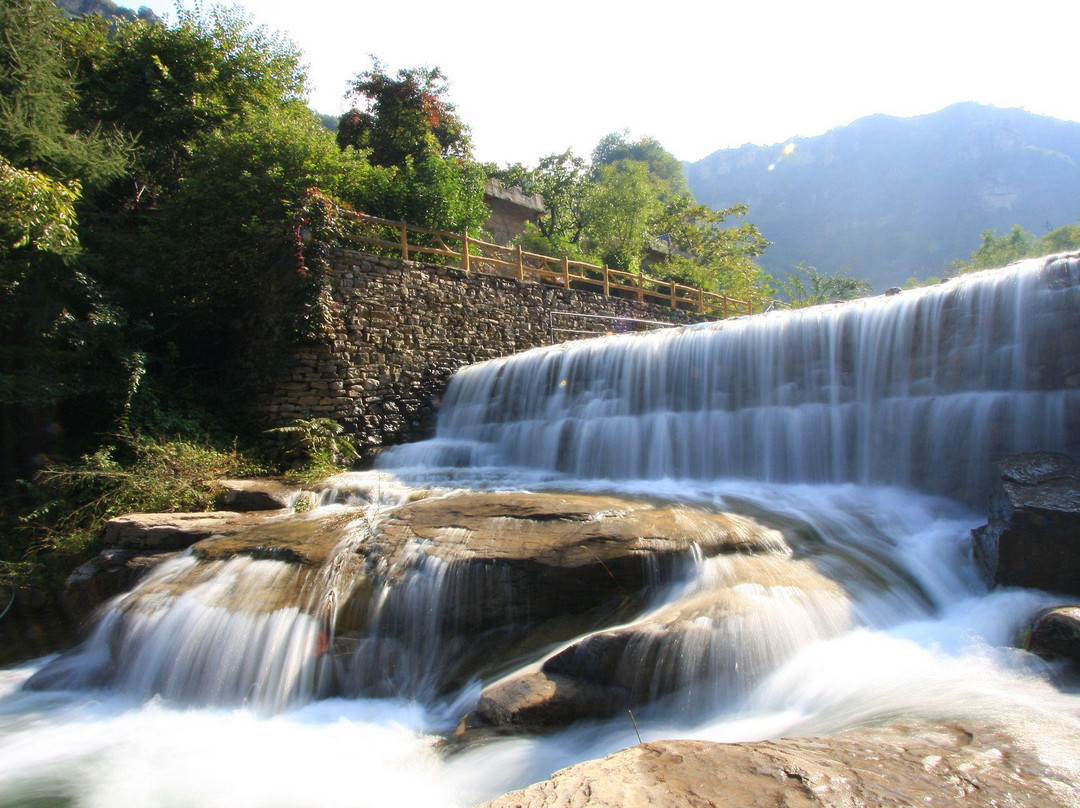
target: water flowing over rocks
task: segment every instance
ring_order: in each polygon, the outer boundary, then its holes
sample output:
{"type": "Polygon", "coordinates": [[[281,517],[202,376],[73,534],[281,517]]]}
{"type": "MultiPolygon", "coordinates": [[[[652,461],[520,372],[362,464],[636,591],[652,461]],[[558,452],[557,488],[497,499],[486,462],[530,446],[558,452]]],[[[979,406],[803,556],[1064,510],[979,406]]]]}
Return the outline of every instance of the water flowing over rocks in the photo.
{"type": "MultiPolygon", "coordinates": [[[[996,728],[964,724],[908,725],[853,730],[829,737],[723,744],[694,741],[654,741],[558,771],[548,780],[486,802],[476,808],[635,808],[655,805],[745,808],[853,808],[857,806],[1038,806],[1048,808],[1075,806],[1080,799],[1073,766],[1046,760],[1040,753],[996,728]]],[[[1060,756],[1070,765],[1069,743],[1074,751],[1080,739],[1074,736],[1058,742],[1060,756]]]]}
{"type": "Polygon", "coordinates": [[[1080,595],[1080,467],[1072,457],[1060,453],[1037,452],[1011,456],[998,463],[999,483],[991,496],[990,523],[973,531],[975,555],[986,580],[992,585],[1037,587],[1045,590],[1080,595]]]}
{"type": "MultiPolygon", "coordinates": [[[[70,598],[86,605],[92,593],[106,592],[135,565],[149,566],[160,548],[191,544],[183,559],[155,573],[118,602],[111,631],[129,639],[140,632],[121,627],[128,621],[159,622],[194,606],[249,616],[291,610],[320,650],[299,666],[316,667],[313,695],[447,692],[548,646],[631,620],[647,610],[652,599],[707,559],[770,559],[771,565],[794,564],[784,535],[747,517],[617,496],[558,492],[455,492],[406,502],[373,519],[363,507],[336,506],[296,515],[269,516],[264,514],[133,515],[112,521],[107,537],[118,544],[73,577],[70,598]],[[236,576],[234,582],[220,587],[214,582],[222,575],[236,576]]],[[[689,624],[740,612],[729,587],[725,596],[691,598],[684,606],[668,606],[641,628],[658,649],[690,642],[689,624]]],[[[577,707],[582,693],[590,692],[599,714],[625,702],[623,683],[604,679],[580,662],[573,673],[577,707]]],[[[604,664],[636,642],[625,630],[590,640],[597,648],[605,636],[608,648],[585,655],[604,664]]],[[[664,684],[635,683],[635,699],[693,682],[707,671],[674,674],[668,669],[664,684]]],[[[58,672],[44,669],[30,686],[49,687],[64,683],[71,665],[61,664],[58,672]]],[[[761,585],[761,571],[739,577],[739,583],[761,585]]],[[[567,681],[558,696],[563,699],[571,683],[567,681]]],[[[796,586],[793,573],[782,585],[796,586]]]]}

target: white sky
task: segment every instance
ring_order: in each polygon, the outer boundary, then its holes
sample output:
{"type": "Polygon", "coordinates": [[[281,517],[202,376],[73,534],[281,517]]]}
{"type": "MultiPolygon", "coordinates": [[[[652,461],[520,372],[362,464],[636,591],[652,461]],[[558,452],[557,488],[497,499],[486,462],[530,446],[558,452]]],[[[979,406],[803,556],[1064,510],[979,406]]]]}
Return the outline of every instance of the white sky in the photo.
{"type": "MultiPolygon", "coordinates": [[[[749,0],[702,2],[675,0],[650,4],[555,0],[525,4],[508,0],[441,0],[247,0],[240,4],[256,22],[287,34],[306,54],[313,88],[311,105],[320,112],[338,114],[349,107],[342,99],[348,79],[370,67],[369,53],[378,56],[391,72],[403,67],[440,66],[450,80],[450,98],[471,130],[478,160],[534,164],[542,156],[571,147],[586,159],[602,135],[627,128],[634,135],[651,135],[681,160],[695,161],[719,149],[748,143],[775,144],[792,137],[816,135],[868,114],[916,115],[968,100],[1080,121],[1074,42],[1080,23],[1079,0],[955,0],[880,2],[873,0],[749,0]]],[[[162,16],[173,11],[172,0],[120,0],[121,5],[148,5],[162,16]]]]}

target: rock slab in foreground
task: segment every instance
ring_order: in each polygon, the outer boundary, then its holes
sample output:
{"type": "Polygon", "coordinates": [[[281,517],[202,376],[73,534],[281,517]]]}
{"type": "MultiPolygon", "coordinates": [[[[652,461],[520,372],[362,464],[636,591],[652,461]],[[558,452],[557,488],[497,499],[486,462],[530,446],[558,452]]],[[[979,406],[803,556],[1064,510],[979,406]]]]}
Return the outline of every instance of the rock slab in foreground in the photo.
{"type": "Polygon", "coordinates": [[[477,808],[637,808],[647,806],[682,806],[732,808],[851,808],[858,806],[1036,806],[1052,808],[1080,805],[1080,791],[1073,772],[1058,760],[1052,766],[1003,731],[956,725],[934,726],[917,725],[855,730],[827,737],[730,744],[689,741],[650,742],[556,772],[550,779],[486,802],[477,808]]]}
{"type": "Polygon", "coordinates": [[[973,531],[975,555],[985,578],[991,585],[1021,586],[1080,595],[1080,467],[1073,458],[1060,453],[1038,452],[1010,456],[999,463],[1000,480],[991,500],[989,523],[973,531]]]}

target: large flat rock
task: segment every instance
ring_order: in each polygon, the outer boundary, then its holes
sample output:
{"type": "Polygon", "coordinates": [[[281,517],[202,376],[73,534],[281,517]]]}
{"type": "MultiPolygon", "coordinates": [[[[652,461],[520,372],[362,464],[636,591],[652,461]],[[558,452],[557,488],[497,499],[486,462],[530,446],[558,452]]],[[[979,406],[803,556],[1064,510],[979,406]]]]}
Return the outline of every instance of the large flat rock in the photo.
{"type": "Polygon", "coordinates": [[[1004,730],[957,724],[900,726],[854,730],[828,737],[727,744],[692,741],[660,741],[647,743],[558,771],[547,780],[484,803],[479,808],[639,808],[658,806],[692,806],[696,808],[840,808],[933,806],[1034,806],[1056,808],[1080,805],[1080,788],[1075,781],[1075,761],[1048,761],[1004,730]]]}

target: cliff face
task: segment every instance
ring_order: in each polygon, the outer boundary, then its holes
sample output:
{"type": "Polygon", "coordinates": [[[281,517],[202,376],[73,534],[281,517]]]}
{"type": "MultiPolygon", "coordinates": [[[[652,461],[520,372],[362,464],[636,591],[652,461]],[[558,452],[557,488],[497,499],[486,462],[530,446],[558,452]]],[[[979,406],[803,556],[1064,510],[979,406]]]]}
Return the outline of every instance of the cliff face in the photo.
{"type": "Polygon", "coordinates": [[[1080,180],[1080,125],[1019,111],[966,103],[913,119],[874,115],[816,137],[793,139],[794,149],[785,155],[785,144],[763,147],[749,145],[721,151],[686,167],[691,188],[699,200],[716,208],[740,202],[750,205],[750,218],[773,243],[761,261],[768,271],[781,275],[801,260],[827,271],[843,270],[870,279],[879,290],[917,276],[938,275],[950,260],[966,257],[980,245],[980,233],[988,227],[1003,232],[1018,223],[1036,234],[1074,221],[1080,213],[1073,189],[1080,180]]]}

